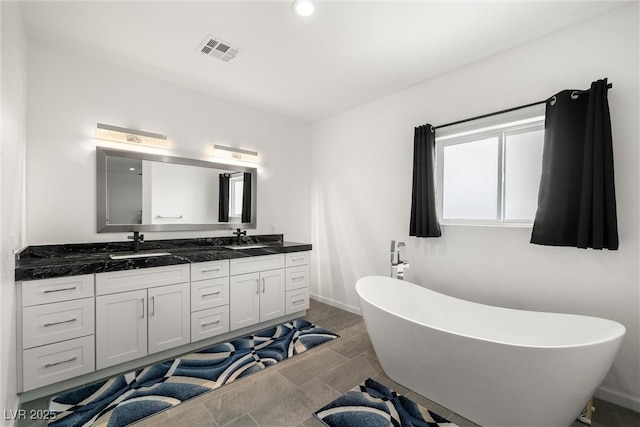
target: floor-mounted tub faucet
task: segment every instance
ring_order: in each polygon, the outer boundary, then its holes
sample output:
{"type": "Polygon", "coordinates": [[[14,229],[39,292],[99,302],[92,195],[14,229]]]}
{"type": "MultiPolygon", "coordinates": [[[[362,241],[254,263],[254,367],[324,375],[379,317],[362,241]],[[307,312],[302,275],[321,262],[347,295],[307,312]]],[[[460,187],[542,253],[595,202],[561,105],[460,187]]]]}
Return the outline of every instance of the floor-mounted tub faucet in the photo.
{"type": "Polygon", "coordinates": [[[396,271],[395,277],[400,280],[404,280],[404,275],[405,269],[409,269],[409,262],[406,256],[406,247],[404,242],[398,242],[396,246],[396,241],[392,239],[391,244],[390,258],[391,262],[391,277],[394,277],[394,267],[396,271]]]}

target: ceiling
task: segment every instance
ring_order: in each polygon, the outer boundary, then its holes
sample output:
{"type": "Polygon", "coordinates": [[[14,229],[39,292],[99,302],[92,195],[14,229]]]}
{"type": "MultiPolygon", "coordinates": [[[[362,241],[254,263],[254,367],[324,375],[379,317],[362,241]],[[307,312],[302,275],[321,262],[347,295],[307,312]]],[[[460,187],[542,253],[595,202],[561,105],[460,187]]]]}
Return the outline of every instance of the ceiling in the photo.
{"type": "Polygon", "coordinates": [[[20,1],[25,30],[29,39],[112,60],[133,69],[234,101],[306,121],[313,122],[416,84],[420,82],[606,12],[627,3],[616,2],[571,1],[567,2],[539,1],[464,2],[406,1],[316,1],[316,14],[305,18],[292,14],[289,1],[49,1],[20,1]],[[236,58],[226,63],[200,53],[199,46],[209,34],[241,49],[236,58]]]}

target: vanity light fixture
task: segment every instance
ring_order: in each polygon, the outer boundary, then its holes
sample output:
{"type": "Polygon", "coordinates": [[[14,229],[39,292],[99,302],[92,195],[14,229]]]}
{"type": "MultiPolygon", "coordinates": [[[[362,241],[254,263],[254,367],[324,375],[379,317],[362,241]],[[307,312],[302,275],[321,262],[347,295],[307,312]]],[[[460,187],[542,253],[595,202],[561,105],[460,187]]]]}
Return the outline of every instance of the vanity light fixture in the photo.
{"type": "Polygon", "coordinates": [[[258,153],[254,151],[247,150],[224,146],[222,145],[214,144],[213,153],[214,157],[222,159],[227,159],[239,161],[250,162],[258,162],[258,153]]]}
{"type": "Polygon", "coordinates": [[[122,143],[160,148],[167,148],[167,136],[150,132],[125,128],[99,123],[98,122],[96,130],[96,138],[122,143]]]}
{"type": "Polygon", "coordinates": [[[314,12],[314,3],[310,0],[294,0],[291,6],[292,11],[298,15],[304,17],[312,15],[314,12]]]}

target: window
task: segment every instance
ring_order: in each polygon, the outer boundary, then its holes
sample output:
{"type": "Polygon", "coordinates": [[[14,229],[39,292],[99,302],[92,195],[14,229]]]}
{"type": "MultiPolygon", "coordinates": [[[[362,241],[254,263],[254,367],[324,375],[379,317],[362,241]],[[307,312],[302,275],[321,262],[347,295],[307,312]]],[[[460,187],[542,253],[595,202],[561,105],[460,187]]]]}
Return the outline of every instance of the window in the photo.
{"type": "Polygon", "coordinates": [[[532,224],[537,206],[537,197],[541,171],[544,134],[544,118],[539,116],[525,120],[513,121],[490,126],[476,124],[474,129],[437,136],[436,141],[437,156],[436,161],[440,219],[442,223],[489,224],[532,224]]]}
{"type": "Polygon", "coordinates": [[[230,190],[229,195],[229,216],[233,218],[240,218],[242,215],[243,191],[244,182],[244,178],[243,174],[239,174],[230,178],[229,183],[230,190]]]}

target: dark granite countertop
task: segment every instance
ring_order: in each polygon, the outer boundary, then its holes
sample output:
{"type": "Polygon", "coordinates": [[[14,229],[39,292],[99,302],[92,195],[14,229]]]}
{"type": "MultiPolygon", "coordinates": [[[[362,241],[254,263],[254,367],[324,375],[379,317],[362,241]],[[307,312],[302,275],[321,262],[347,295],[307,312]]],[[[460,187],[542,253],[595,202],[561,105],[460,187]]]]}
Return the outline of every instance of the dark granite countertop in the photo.
{"type": "Polygon", "coordinates": [[[131,242],[116,242],[58,245],[28,246],[16,255],[15,281],[23,281],[135,269],[199,262],[312,250],[312,244],[289,242],[285,242],[282,235],[262,235],[258,236],[243,236],[242,245],[264,244],[263,248],[239,249],[229,249],[224,246],[236,244],[235,237],[182,239],[146,241],[140,244],[140,253],[170,252],[170,255],[123,259],[111,259],[109,255],[131,253],[131,242]]]}

